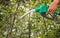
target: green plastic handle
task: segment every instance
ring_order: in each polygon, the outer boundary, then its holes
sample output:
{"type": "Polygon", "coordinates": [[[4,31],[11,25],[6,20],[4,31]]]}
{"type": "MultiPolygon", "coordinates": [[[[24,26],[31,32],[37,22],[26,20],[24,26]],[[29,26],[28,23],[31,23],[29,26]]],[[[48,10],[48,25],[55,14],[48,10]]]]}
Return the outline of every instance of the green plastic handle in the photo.
{"type": "MultiPolygon", "coordinates": [[[[46,13],[46,12],[49,7],[50,6],[46,4],[43,4],[39,5],[39,6],[35,8],[35,11],[42,14],[45,13],[46,13]]],[[[58,15],[59,13],[58,9],[57,11],[56,9],[55,14],[58,15]]]]}

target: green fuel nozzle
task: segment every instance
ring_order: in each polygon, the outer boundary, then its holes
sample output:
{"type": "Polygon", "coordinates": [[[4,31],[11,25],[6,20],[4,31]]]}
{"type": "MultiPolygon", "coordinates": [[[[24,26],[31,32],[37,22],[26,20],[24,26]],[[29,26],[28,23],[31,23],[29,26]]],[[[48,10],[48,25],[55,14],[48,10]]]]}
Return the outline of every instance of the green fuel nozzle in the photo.
{"type": "MultiPolygon", "coordinates": [[[[40,4],[39,6],[34,9],[31,10],[27,12],[19,18],[22,18],[28,14],[32,12],[37,12],[41,14],[45,14],[47,11],[49,7],[49,5],[47,4],[40,4]]],[[[59,12],[56,8],[55,14],[58,15],[59,13],[59,12]]]]}
{"type": "MultiPolygon", "coordinates": [[[[35,11],[41,14],[46,13],[49,7],[49,5],[47,4],[40,4],[39,6],[35,8],[35,11]]],[[[59,12],[56,8],[55,14],[58,15],[59,13],[59,12]]]]}

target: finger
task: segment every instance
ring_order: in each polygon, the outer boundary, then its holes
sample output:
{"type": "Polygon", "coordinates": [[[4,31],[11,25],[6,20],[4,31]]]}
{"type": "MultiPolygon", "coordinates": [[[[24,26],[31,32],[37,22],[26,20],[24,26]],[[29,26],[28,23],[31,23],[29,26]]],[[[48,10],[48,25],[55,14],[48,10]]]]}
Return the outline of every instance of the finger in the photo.
{"type": "Polygon", "coordinates": [[[49,12],[52,13],[52,9],[50,9],[49,12]]]}
{"type": "Polygon", "coordinates": [[[55,11],[56,10],[53,10],[53,14],[55,11]]]}
{"type": "Polygon", "coordinates": [[[50,8],[47,10],[49,13],[50,8]]]}
{"type": "Polygon", "coordinates": [[[55,9],[51,9],[51,10],[52,15],[55,11],[55,9]]]}
{"type": "Polygon", "coordinates": [[[53,8],[51,11],[52,15],[54,12],[53,8]]]}
{"type": "Polygon", "coordinates": [[[49,12],[51,14],[53,14],[54,10],[52,9],[50,9],[49,12]]]}
{"type": "Polygon", "coordinates": [[[52,9],[48,9],[48,12],[51,14],[53,14],[54,10],[52,9]]]}
{"type": "Polygon", "coordinates": [[[53,9],[52,12],[53,14],[55,11],[55,9],[53,9]]]}

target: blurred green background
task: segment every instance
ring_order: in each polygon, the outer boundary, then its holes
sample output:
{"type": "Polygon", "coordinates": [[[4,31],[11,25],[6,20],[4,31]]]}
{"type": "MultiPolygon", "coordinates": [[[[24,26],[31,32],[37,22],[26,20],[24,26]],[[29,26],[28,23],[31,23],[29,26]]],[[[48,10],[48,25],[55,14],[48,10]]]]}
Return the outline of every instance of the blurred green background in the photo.
{"type": "MultiPolygon", "coordinates": [[[[56,24],[55,22],[57,21],[50,20],[45,18],[43,21],[43,17],[38,13],[33,13],[29,14],[22,19],[20,19],[20,15],[21,16],[26,12],[27,12],[32,9],[43,3],[48,4],[49,4],[54,0],[0,0],[0,38],[60,38],[60,24],[56,24]],[[45,22],[45,23],[44,24],[44,22],[45,22]]],[[[60,9],[59,6],[58,4],[58,9],[60,9]]],[[[58,15],[58,17],[59,17],[59,16],[58,15]]]]}

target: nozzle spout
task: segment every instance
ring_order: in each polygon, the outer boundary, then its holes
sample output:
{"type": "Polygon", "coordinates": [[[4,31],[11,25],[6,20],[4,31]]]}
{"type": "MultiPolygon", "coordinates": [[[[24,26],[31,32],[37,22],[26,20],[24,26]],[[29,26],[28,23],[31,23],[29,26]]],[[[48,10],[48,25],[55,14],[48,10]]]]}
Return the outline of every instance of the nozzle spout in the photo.
{"type": "Polygon", "coordinates": [[[30,11],[25,13],[25,14],[20,17],[21,20],[22,18],[30,13],[35,12],[35,9],[34,9],[30,10],[30,11]]]}

